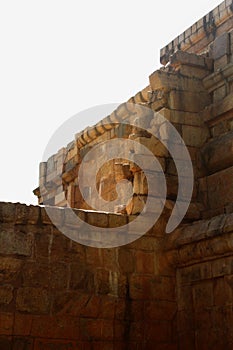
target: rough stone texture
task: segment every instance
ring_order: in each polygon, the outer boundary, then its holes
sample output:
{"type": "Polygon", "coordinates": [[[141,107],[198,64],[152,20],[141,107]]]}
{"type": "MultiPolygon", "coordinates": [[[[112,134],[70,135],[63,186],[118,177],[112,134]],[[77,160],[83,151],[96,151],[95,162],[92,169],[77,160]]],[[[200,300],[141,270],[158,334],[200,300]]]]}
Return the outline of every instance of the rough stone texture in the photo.
{"type": "MultiPolygon", "coordinates": [[[[210,219],[182,225],[170,235],[164,235],[163,223],[159,221],[154,228],[140,239],[126,246],[109,249],[100,249],[83,246],[64,237],[49,223],[29,224],[31,208],[21,205],[24,212],[24,231],[32,232],[33,252],[31,256],[19,255],[12,250],[6,254],[1,252],[0,259],[1,282],[0,293],[0,341],[1,349],[29,350],[50,349],[129,349],[133,348],[142,349],[232,349],[233,293],[233,214],[225,214],[210,219]],[[36,237],[40,234],[39,247],[36,237]]],[[[7,235],[6,224],[13,230],[18,230],[15,216],[10,223],[8,215],[1,217],[0,231],[7,235]]],[[[107,214],[112,226],[125,223],[125,215],[107,214]]],[[[5,211],[4,205],[13,212],[16,204],[1,203],[0,210],[5,211]]],[[[40,218],[45,208],[33,207],[40,218]]],[[[9,246],[21,246],[18,240],[9,242],[9,246]]],[[[102,213],[87,212],[87,216],[94,214],[98,216],[102,213]]],[[[65,210],[54,208],[56,212],[65,210]]]]}
{"type": "Polygon", "coordinates": [[[233,312],[232,308],[233,296],[233,286],[232,281],[233,277],[232,230],[232,214],[228,216],[225,215],[213,218],[209,221],[203,221],[177,231],[174,236],[170,238],[167,243],[169,257],[174,257],[170,260],[170,264],[175,263],[176,267],[177,309],[178,309],[177,320],[177,326],[180,349],[190,348],[191,349],[231,349],[233,343],[232,332],[233,312]]]}
{"type": "MultiPolygon", "coordinates": [[[[31,207],[16,204],[0,203],[0,211],[7,214],[1,216],[0,226],[1,238],[5,243],[8,233],[18,235],[17,239],[8,240],[7,250],[3,249],[0,254],[0,341],[1,349],[29,350],[48,349],[121,349],[139,346],[149,348],[156,344],[170,348],[176,347],[176,341],[172,330],[176,312],[176,302],[174,290],[174,274],[167,276],[166,272],[158,273],[158,263],[155,252],[162,248],[164,238],[157,236],[157,230],[152,230],[141,239],[127,246],[109,249],[100,249],[83,246],[66,238],[46,219],[44,207],[33,207],[33,211],[40,219],[37,223],[31,224],[31,207]],[[21,248],[24,242],[21,232],[30,232],[31,242],[31,255],[21,253],[21,248]],[[23,224],[19,224],[14,215],[11,221],[6,212],[14,212],[16,208],[24,213],[23,224]]],[[[126,216],[117,214],[109,214],[86,212],[85,218],[89,223],[115,227],[126,223],[126,216]]],[[[64,208],[54,208],[57,218],[64,217],[64,208]]]]}
{"type": "MultiPolygon", "coordinates": [[[[161,61],[165,66],[150,75],[148,86],[128,100],[132,105],[123,103],[111,114],[94,126],[75,135],[75,140],[40,165],[39,187],[33,192],[38,196],[39,204],[51,205],[56,225],[66,225],[72,231],[73,227],[69,210],[57,207],[66,207],[68,202],[78,217],[89,224],[104,228],[118,227],[133,221],[142,210],[148,194],[148,185],[143,169],[151,170],[150,163],[155,156],[165,174],[167,193],[164,211],[156,224],[141,238],[125,246],[111,249],[97,249],[76,243],[63,235],[51,222],[44,208],[0,202],[0,350],[76,350],[110,350],[133,349],[142,350],[233,349],[233,339],[233,132],[233,6],[231,0],[226,0],[161,50],[161,61]],[[169,235],[165,235],[165,228],[176,200],[179,181],[175,163],[165,146],[170,142],[170,132],[166,125],[157,123],[160,114],[171,122],[185,142],[193,164],[194,180],[193,196],[187,212],[180,226],[169,235]],[[132,200],[126,205],[118,205],[108,214],[104,205],[97,211],[97,201],[93,200],[90,187],[85,188],[85,194],[90,200],[88,205],[83,198],[79,187],[78,174],[84,156],[86,156],[85,176],[93,182],[89,169],[92,163],[97,168],[96,188],[105,201],[114,201],[117,195],[116,187],[119,181],[126,180],[132,185],[132,200]],[[135,141],[134,145],[125,149],[124,158],[113,159],[98,170],[98,165],[105,153],[93,162],[88,157],[88,153],[96,144],[117,138],[135,141]],[[134,120],[135,126],[115,124],[128,116],[134,120]],[[133,103],[138,105],[137,113],[132,115],[133,103]],[[141,144],[151,151],[150,156],[142,150],[141,144]],[[126,158],[129,153],[135,154],[131,162],[126,158]],[[137,161],[142,161],[142,168],[138,166],[137,161]],[[144,111],[140,106],[147,107],[144,111]]],[[[179,161],[185,170],[184,154],[177,140],[173,140],[172,148],[177,151],[179,161]]],[[[156,176],[151,195],[160,199],[163,194],[156,176]]],[[[137,227],[139,233],[143,230],[143,224],[137,227]]],[[[101,237],[99,231],[95,236],[98,241],[101,237]]],[[[149,178],[154,178],[154,173],[150,172],[149,178]]],[[[129,228],[128,234],[134,234],[129,228]]]]}
{"type": "MultiPolygon", "coordinates": [[[[99,169],[98,164],[102,159],[96,160],[97,178],[93,179],[93,174],[88,171],[93,161],[87,157],[84,166],[86,170],[86,177],[90,179],[90,184],[95,180],[97,190],[102,198],[108,202],[115,200],[117,196],[116,186],[119,181],[126,180],[132,185],[133,196],[131,201],[122,206],[116,206],[109,211],[134,215],[139,214],[143,209],[148,193],[148,188],[142,168],[150,169],[151,160],[139,146],[144,145],[158,160],[166,175],[167,189],[167,200],[174,202],[177,195],[178,185],[178,178],[176,167],[172,164],[168,150],[159,140],[169,143],[170,136],[168,130],[157,122],[159,113],[172,123],[186,144],[192,160],[195,180],[192,202],[186,216],[187,221],[205,218],[231,211],[232,191],[225,191],[233,187],[231,168],[232,164],[233,120],[232,112],[233,108],[232,86],[233,72],[232,54],[233,36],[233,29],[232,4],[225,1],[209,14],[195,24],[178,40],[174,40],[171,51],[169,44],[164,53],[165,57],[170,52],[166,67],[161,68],[150,75],[149,79],[150,85],[138,93],[127,101],[138,106],[137,115],[131,116],[130,106],[124,103],[104,119],[108,124],[101,121],[92,128],[88,128],[76,135],[75,140],[50,158],[47,163],[42,163],[40,169],[40,187],[35,192],[39,199],[39,204],[45,204],[61,206],[67,206],[67,201],[71,206],[79,209],[100,210],[98,206],[98,199],[93,199],[91,186],[85,188],[85,194],[88,198],[88,203],[84,200],[79,187],[78,173],[83,158],[96,144],[119,137],[135,141],[133,148],[125,147],[125,159],[113,159],[99,169]],[[140,121],[140,125],[144,129],[122,125],[112,124],[127,116],[140,121]],[[187,42],[188,37],[192,38],[193,43],[183,47],[177,43],[187,42]],[[127,160],[128,153],[135,154],[132,161],[127,160]],[[201,42],[203,46],[201,54],[198,48],[201,42]],[[136,165],[138,161],[142,161],[142,167],[136,165]],[[140,106],[147,107],[146,111],[141,110],[140,106]],[[228,61],[219,62],[224,58],[228,61]]],[[[161,188],[155,180],[151,195],[157,197],[162,196],[161,188]]],[[[178,144],[171,145],[182,160],[183,156],[178,144]]],[[[100,209],[108,211],[108,204],[103,204],[100,209]]],[[[129,187],[122,192],[131,193],[129,187]]],[[[103,158],[106,153],[103,148],[103,158]]]]}
{"type": "Polygon", "coordinates": [[[217,56],[216,57],[220,57],[227,52],[226,47],[225,40],[226,32],[229,32],[232,28],[233,7],[231,0],[226,0],[221,3],[209,13],[195,23],[183,33],[181,34],[170,43],[160,50],[160,60],[162,64],[166,64],[169,60],[170,55],[174,54],[177,50],[181,50],[190,53],[196,53],[200,54],[205,53],[214,41],[216,37],[222,37],[218,41],[214,46],[214,52],[217,56]]]}

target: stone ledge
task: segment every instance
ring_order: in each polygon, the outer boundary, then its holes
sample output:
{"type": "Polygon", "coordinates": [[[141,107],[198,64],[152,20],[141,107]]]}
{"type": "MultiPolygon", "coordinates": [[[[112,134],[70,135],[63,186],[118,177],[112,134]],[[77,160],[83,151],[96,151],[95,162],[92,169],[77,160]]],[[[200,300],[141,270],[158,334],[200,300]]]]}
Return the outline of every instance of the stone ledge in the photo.
{"type": "Polygon", "coordinates": [[[213,60],[210,58],[203,55],[198,55],[194,53],[185,52],[180,50],[177,50],[170,58],[170,65],[175,67],[178,65],[187,65],[192,67],[196,67],[209,70],[211,71],[213,67],[213,60]]]}
{"type": "Polygon", "coordinates": [[[160,90],[168,91],[173,90],[178,90],[194,92],[198,91],[201,92],[205,92],[201,79],[196,79],[192,77],[184,76],[175,71],[171,72],[167,72],[163,70],[158,70],[153,73],[149,76],[151,87],[153,91],[160,90]]]}
{"type": "Polygon", "coordinates": [[[129,99],[126,103],[123,103],[115,110],[108,116],[92,127],[88,127],[83,130],[75,135],[76,142],[82,147],[89,143],[105,132],[115,127],[115,125],[119,123],[119,121],[124,120],[126,116],[130,114],[130,110],[129,109],[130,103],[135,104],[141,104],[146,106],[149,102],[151,89],[150,85],[140,91],[134,96],[129,99]]]}
{"type": "MultiPolygon", "coordinates": [[[[46,208],[53,211],[53,216],[55,220],[55,224],[61,225],[63,224],[67,225],[69,220],[70,214],[69,208],[54,206],[39,206],[29,205],[18,203],[0,202],[0,224],[9,223],[19,225],[25,225],[29,224],[34,225],[43,224],[48,225],[52,225],[51,219],[49,217],[46,211],[46,208]]],[[[73,212],[84,221],[91,225],[95,225],[101,227],[115,227],[124,225],[128,223],[130,219],[128,215],[116,214],[112,213],[88,210],[76,209],[71,208],[73,212]]]]}
{"type": "Polygon", "coordinates": [[[171,236],[168,240],[167,247],[171,246],[177,248],[183,245],[195,243],[202,240],[209,239],[226,234],[233,233],[233,213],[229,214],[225,214],[214,217],[208,220],[202,220],[194,223],[190,225],[186,225],[182,227],[177,229],[171,236]]]}
{"type": "Polygon", "coordinates": [[[209,220],[204,220],[196,222],[190,225],[185,225],[179,228],[169,236],[165,246],[165,254],[169,258],[170,264],[174,264],[178,267],[184,265],[192,264],[195,262],[208,260],[220,255],[232,255],[233,245],[233,214],[225,214],[214,217],[209,220]]]}

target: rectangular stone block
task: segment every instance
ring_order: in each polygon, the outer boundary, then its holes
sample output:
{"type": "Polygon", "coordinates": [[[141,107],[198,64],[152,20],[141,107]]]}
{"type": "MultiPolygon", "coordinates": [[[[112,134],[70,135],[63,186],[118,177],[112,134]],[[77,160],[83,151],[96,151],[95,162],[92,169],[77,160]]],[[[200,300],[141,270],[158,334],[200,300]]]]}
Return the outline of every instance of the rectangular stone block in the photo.
{"type": "Polygon", "coordinates": [[[16,231],[12,228],[6,226],[2,226],[1,228],[0,226],[0,253],[3,254],[13,254],[25,256],[31,256],[32,252],[32,245],[33,241],[32,239],[32,235],[28,233],[29,234],[23,233],[25,232],[16,231]]]}
{"type": "Polygon", "coordinates": [[[12,337],[10,336],[1,336],[0,339],[0,348],[6,350],[12,350],[12,337]]]}
{"type": "Polygon", "coordinates": [[[204,109],[204,107],[210,104],[211,102],[210,96],[206,93],[192,92],[184,92],[174,90],[170,92],[169,97],[169,106],[171,109],[190,112],[198,112],[204,109]]]}
{"type": "Polygon", "coordinates": [[[55,339],[61,339],[68,340],[66,339],[75,340],[80,340],[79,324],[80,322],[79,318],[66,315],[59,316],[59,315],[54,316],[42,315],[37,315],[33,317],[33,320],[31,332],[31,336],[35,338],[55,339]]]}
{"type": "Polygon", "coordinates": [[[155,270],[155,261],[154,252],[137,251],[135,252],[136,266],[136,272],[141,273],[149,274],[153,274],[155,270]]]}
{"type": "Polygon", "coordinates": [[[64,202],[65,205],[66,201],[65,192],[62,192],[58,194],[55,196],[55,205],[58,206],[62,206],[64,202]]]}
{"type": "Polygon", "coordinates": [[[15,223],[18,224],[27,224],[25,223],[33,224],[37,224],[39,219],[40,213],[40,207],[31,205],[29,206],[22,204],[17,203],[16,206],[15,219],[15,223]]]}
{"type": "Polygon", "coordinates": [[[226,91],[227,86],[224,83],[224,85],[220,87],[215,90],[214,91],[214,102],[216,102],[220,101],[224,98],[226,97],[226,93],[227,89],[226,91]]]}
{"type": "Polygon", "coordinates": [[[78,290],[82,291],[89,292],[93,289],[94,285],[94,271],[92,271],[86,267],[80,264],[75,264],[75,263],[71,265],[70,270],[71,270],[70,275],[71,273],[70,282],[70,289],[73,290],[78,290]]]}
{"type": "Polygon", "coordinates": [[[230,42],[229,33],[225,33],[215,39],[213,43],[212,52],[211,51],[212,57],[215,61],[216,60],[223,56],[228,55],[229,55],[230,51],[230,42]]]}
{"type": "Polygon", "coordinates": [[[49,174],[53,172],[54,170],[55,172],[55,155],[52,155],[47,161],[47,174],[49,174]]]}
{"type": "Polygon", "coordinates": [[[160,114],[169,121],[175,124],[182,124],[194,126],[201,126],[203,123],[199,114],[197,113],[184,112],[182,111],[170,110],[165,108],[158,112],[160,114]]]}
{"type": "Polygon", "coordinates": [[[229,214],[228,214],[225,221],[223,229],[223,232],[233,232],[233,213],[229,214]]]}
{"type": "Polygon", "coordinates": [[[3,305],[8,305],[12,302],[13,298],[13,286],[9,284],[4,284],[0,286],[0,303],[3,305]]]}
{"type": "Polygon", "coordinates": [[[186,146],[199,147],[201,147],[207,140],[210,136],[208,128],[203,126],[202,127],[198,127],[192,126],[183,125],[182,128],[182,137],[184,141],[186,146]]]}
{"type": "Polygon", "coordinates": [[[86,219],[88,223],[89,224],[98,227],[108,227],[108,214],[104,213],[96,212],[88,212],[86,213],[87,215],[86,219]]]}
{"type": "Polygon", "coordinates": [[[65,162],[69,161],[70,160],[77,155],[78,155],[78,150],[77,145],[73,145],[73,147],[69,148],[65,157],[65,162]]]}
{"type": "Polygon", "coordinates": [[[191,314],[189,310],[180,310],[178,313],[177,321],[178,323],[177,325],[179,332],[185,333],[184,332],[190,331],[195,328],[194,314],[191,314]]]}
{"type": "Polygon", "coordinates": [[[145,304],[145,314],[148,320],[153,319],[151,320],[166,321],[171,321],[174,317],[177,311],[177,307],[176,303],[172,302],[164,301],[146,301],[145,304]]]}
{"type": "Polygon", "coordinates": [[[205,280],[205,282],[197,284],[193,286],[193,300],[194,308],[197,309],[202,309],[208,307],[212,307],[214,303],[213,294],[213,282],[211,281],[206,282],[205,280]]]}
{"type": "Polygon", "coordinates": [[[233,107],[233,93],[231,93],[227,95],[223,100],[211,105],[205,109],[202,114],[202,117],[205,122],[208,122],[216,118],[217,117],[219,117],[225,113],[230,111],[233,107]]]}
{"type": "Polygon", "coordinates": [[[210,71],[209,70],[209,66],[208,69],[204,68],[198,67],[193,66],[191,67],[187,65],[181,65],[178,69],[180,74],[186,77],[189,77],[194,79],[198,79],[202,80],[204,78],[209,75],[210,71]]]}
{"type": "Polygon", "coordinates": [[[14,314],[13,313],[9,313],[1,312],[0,315],[0,335],[12,335],[13,327],[14,318],[14,314]]]}
{"type": "MultiPolygon", "coordinates": [[[[187,91],[204,91],[203,85],[202,85],[200,81],[196,80],[194,80],[189,77],[182,76],[175,72],[169,73],[171,72],[166,72],[162,70],[157,70],[149,77],[152,90],[163,90],[167,91],[175,89],[187,91]]],[[[200,59],[204,62],[203,58],[200,59]]]]}
{"type": "Polygon", "coordinates": [[[133,183],[133,191],[135,194],[139,194],[146,195],[148,194],[148,188],[147,184],[146,177],[142,171],[139,171],[135,173],[133,183]]]}
{"type": "MultiPolygon", "coordinates": [[[[157,167],[152,163],[155,161],[155,157],[152,155],[146,155],[137,153],[136,152],[132,158],[134,164],[131,164],[131,171],[136,172],[134,171],[139,171],[140,169],[147,170],[153,172],[157,172],[157,167]]],[[[157,163],[158,161],[160,165],[162,170],[165,171],[165,161],[164,157],[169,155],[168,154],[168,150],[162,145],[160,149],[160,145],[157,150],[160,155],[156,155],[154,154],[156,157],[157,163]]],[[[158,172],[160,171],[160,167],[158,165],[158,172]]]]}
{"type": "Polygon", "coordinates": [[[225,55],[219,58],[214,61],[214,70],[217,71],[219,69],[221,69],[225,67],[230,61],[230,59],[228,55],[225,55]]]}
{"type": "Polygon", "coordinates": [[[225,349],[228,347],[225,333],[227,333],[221,328],[219,329],[213,328],[208,331],[205,329],[200,329],[196,332],[195,336],[195,340],[197,348],[202,348],[203,344],[207,344],[212,348],[221,349],[225,349]]]}
{"type": "Polygon", "coordinates": [[[228,168],[232,166],[233,164],[233,132],[229,132],[224,134],[219,137],[213,139],[213,140],[206,144],[202,150],[202,157],[205,163],[205,167],[208,169],[209,173],[214,173],[220,170],[228,168]]]}
{"type": "Polygon", "coordinates": [[[24,312],[28,312],[34,314],[34,313],[45,314],[49,312],[50,302],[48,293],[45,289],[39,288],[26,287],[24,288],[19,288],[17,292],[16,303],[16,309],[19,311],[24,312]]]}
{"type": "Polygon", "coordinates": [[[221,277],[226,275],[230,275],[233,264],[233,257],[229,257],[231,258],[226,258],[214,260],[211,264],[213,277],[221,277]]]}
{"type": "Polygon", "coordinates": [[[94,340],[101,340],[102,332],[102,320],[94,319],[93,319],[84,318],[80,319],[80,333],[82,337],[83,340],[87,339],[90,337],[94,340]]]}
{"type": "Polygon", "coordinates": [[[20,273],[21,268],[22,264],[22,260],[10,257],[3,257],[3,255],[0,259],[0,282],[3,283],[9,283],[7,282],[15,283],[20,273]]]}
{"type": "Polygon", "coordinates": [[[12,203],[10,203],[0,202],[0,222],[14,222],[15,218],[15,213],[16,205],[12,203]]]}
{"type": "Polygon", "coordinates": [[[24,338],[14,337],[13,339],[12,346],[12,350],[34,350],[34,348],[33,343],[34,343],[33,339],[29,338],[24,338]]]}
{"type": "Polygon", "coordinates": [[[212,175],[207,177],[207,182],[209,198],[209,208],[212,209],[223,208],[227,205],[231,203],[232,203],[233,193],[233,167],[231,167],[224,170],[218,172],[212,175]]]}
{"type": "Polygon", "coordinates": [[[179,283],[177,289],[178,308],[179,312],[181,310],[189,310],[190,315],[193,311],[193,306],[192,297],[193,299],[192,290],[192,286],[190,285],[184,285],[180,286],[179,283]]]}
{"type": "Polygon", "coordinates": [[[174,279],[169,277],[154,277],[153,275],[149,276],[141,275],[137,274],[130,277],[130,296],[133,300],[148,299],[154,298],[158,300],[174,301],[175,299],[174,283],[174,279]]]}
{"type": "Polygon", "coordinates": [[[39,173],[40,177],[46,177],[47,171],[47,163],[45,162],[41,162],[39,165],[39,173]]]}
{"type": "Polygon", "coordinates": [[[232,289],[231,287],[224,278],[219,278],[215,280],[214,291],[214,305],[219,306],[223,306],[229,304],[231,304],[232,300],[232,289]]]}
{"type": "Polygon", "coordinates": [[[167,322],[162,323],[160,322],[151,322],[145,324],[145,335],[146,339],[154,342],[154,345],[158,343],[163,343],[168,342],[172,340],[171,323],[167,322]]]}
{"type": "Polygon", "coordinates": [[[170,63],[172,66],[176,66],[181,64],[185,64],[190,66],[205,67],[205,61],[203,56],[192,53],[190,53],[182,51],[176,51],[170,58],[170,63]]]}
{"type": "Polygon", "coordinates": [[[56,225],[60,225],[63,223],[64,215],[64,209],[55,207],[54,206],[52,207],[47,206],[41,208],[41,219],[43,224],[48,225],[54,224],[56,225]]]}
{"type": "Polygon", "coordinates": [[[126,215],[114,214],[108,214],[109,218],[109,226],[110,228],[114,227],[123,226],[127,224],[128,220],[126,215]]]}
{"type": "Polygon", "coordinates": [[[199,264],[196,264],[179,270],[179,275],[178,273],[177,281],[179,285],[190,284],[192,284],[197,281],[205,279],[209,279],[212,277],[212,273],[211,266],[209,263],[203,263],[199,264]]]}
{"type": "Polygon", "coordinates": [[[16,311],[15,315],[14,326],[14,334],[18,336],[29,336],[30,334],[32,323],[33,316],[29,314],[17,313],[16,311]]]}

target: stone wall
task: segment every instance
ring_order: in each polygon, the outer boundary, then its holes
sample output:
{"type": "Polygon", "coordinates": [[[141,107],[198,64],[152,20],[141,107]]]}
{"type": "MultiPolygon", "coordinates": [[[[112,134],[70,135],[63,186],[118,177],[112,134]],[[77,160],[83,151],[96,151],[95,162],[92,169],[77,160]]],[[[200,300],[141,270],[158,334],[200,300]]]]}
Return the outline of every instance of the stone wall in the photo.
{"type": "MultiPolygon", "coordinates": [[[[90,248],[71,241],[59,232],[51,223],[44,208],[8,203],[1,203],[0,208],[0,346],[1,350],[62,350],[133,349],[144,350],[165,349],[169,350],[182,349],[217,349],[232,349],[233,343],[232,323],[233,319],[233,214],[223,215],[209,220],[182,226],[171,235],[164,234],[164,224],[162,220],[142,238],[124,247],[105,249],[90,248]]],[[[124,224],[128,217],[114,214],[108,214],[108,224],[112,226],[124,224]]],[[[103,214],[86,211],[84,216],[87,222],[97,221],[104,224],[103,214]]],[[[54,208],[59,219],[65,220],[66,209],[54,208]]]]}
{"type": "Polygon", "coordinates": [[[176,278],[177,316],[177,325],[179,349],[214,349],[218,350],[225,349],[232,349],[233,345],[233,233],[233,214],[221,215],[209,220],[199,222],[189,226],[179,229],[168,239],[167,246],[167,259],[176,266],[176,278]]]}
{"type": "MultiPolygon", "coordinates": [[[[176,40],[161,52],[162,57],[167,57],[165,66],[150,75],[148,86],[119,107],[96,125],[77,134],[74,141],[54,155],[45,163],[41,163],[40,174],[40,187],[33,192],[39,197],[39,204],[46,204],[60,206],[67,206],[67,201],[71,207],[96,210],[96,204],[90,188],[85,188],[89,195],[90,204],[86,203],[80,191],[78,176],[80,164],[85,163],[87,176],[94,177],[88,171],[90,165],[88,161],[84,162],[83,158],[95,145],[100,144],[104,141],[123,137],[138,142],[147,147],[159,161],[166,176],[167,188],[166,208],[172,208],[176,200],[179,180],[174,162],[168,151],[159,141],[168,138],[166,131],[159,129],[157,123],[158,115],[164,116],[177,130],[184,141],[192,159],[195,181],[192,201],[185,219],[189,221],[207,218],[224,213],[232,212],[233,164],[232,150],[233,134],[233,94],[232,86],[233,72],[233,28],[232,5],[229,1],[225,1],[210,13],[185,32],[184,39],[185,46],[175,44],[176,40]],[[145,130],[118,123],[127,116],[139,120],[145,130]],[[129,103],[136,104],[139,108],[137,114],[131,114],[129,103]],[[214,23],[215,31],[208,34],[209,22],[214,23]],[[194,31],[191,42],[188,36],[189,30],[194,31]],[[201,31],[198,35],[195,31],[202,22],[201,31]],[[200,45],[203,49],[201,53],[198,49],[200,45]],[[140,106],[147,108],[140,111],[140,106]],[[151,135],[158,134],[158,138],[151,135]]],[[[116,199],[116,184],[123,179],[127,179],[132,183],[133,191],[133,200],[123,209],[116,206],[112,212],[123,212],[129,214],[138,214],[143,209],[148,193],[147,185],[143,171],[132,162],[127,161],[127,157],[129,153],[135,152],[135,161],[145,158],[144,154],[126,147],[125,154],[125,159],[115,159],[107,163],[99,170],[96,181],[97,190],[107,202],[116,199]]],[[[154,185],[153,196],[159,196],[158,186],[154,185]]],[[[97,169],[100,158],[95,163],[97,169]]],[[[103,205],[101,210],[107,210],[103,205]]]]}
{"type": "Polygon", "coordinates": [[[160,51],[160,60],[163,65],[167,64],[171,55],[178,50],[187,51],[187,52],[199,54],[208,53],[210,46],[216,38],[227,32],[232,29],[233,11],[233,4],[232,0],[225,0],[219,5],[207,14],[207,15],[200,19],[189,28],[177,37],[160,51]]]}
{"type": "MultiPolygon", "coordinates": [[[[0,348],[4,350],[106,350],[136,349],[140,350],[233,349],[233,343],[233,165],[233,9],[232,1],[226,0],[161,51],[161,61],[165,66],[150,75],[148,86],[128,101],[139,108],[135,119],[148,121],[144,128],[122,125],[118,122],[131,112],[129,105],[124,103],[98,124],[79,133],[71,143],[40,165],[40,186],[33,192],[38,196],[39,204],[49,204],[54,212],[57,223],[69,224],[70,210],[66,208],[68,202],[78,217],[91,225],[106,228],[118,227],[134,220],[141,211],[148,194],[143,170],[127,160],[127,149],[124,158],[111,160],[97,174],[97,188],[106,201],[113,200],[116,195],[115,188],[118,181],[127,178],[133,185],[133,200],[125,207],[112,210],[121,214],[92,211],[96,203],[86,204],[80,193],[78,174],[81,162],[93,146],[107,140],[122,138],[133,140],[146,146],[159,161],[164,172],[167,185],[167,195],[164,210],[159,220],[152,229],[139,239],[125,246],[108,249],[97,249],[76,243],[65,236],[52,224],[43,207],[26,206],[21,204],[0,203],[0,348]],[[176,129],[185,142],[192,161],[194,174],[194,189],[190,206],[180,226],[170,235],[165,234],[165,228],[176,200],[179,180],[175,164],[169,152],[158,139],[165,140],[169,138],[166,129],[157,126],[158,115],[164,116],[176,129]],[[144,110],[139,107],[146,107],[146,119],[144,110]],[[157,132],[158,138],[151,136],[157,132]]],[[[154,184],[153,196],[158,196],[159,185],[154,184]]],[[[136,152],[135,156],[145,158],[145,154],[136,152]]]]}
{"type": "MultiPolygon", "coordinates": [[[[143,349],[176,349],[176,318],[175,277],[173,273],[167,273],[164,264],[160,267],[159,258],[164,238],[162,231],[163,221],[139,240],[126,246],[109,249],[100,249],[83,246],[68,239],[52,225],[44,208],[10,203],[0,203],[0,346],[1,350],[66,350],[143,349]]],[[[107,225],[112,227],[125,224],[129,220],[127,216],[110,214],[75,211],[89,223],[98,221],[99,225],[107,225]]],[[[67,209],[55,208],[57,220],[66,220],[67,209]]]]}

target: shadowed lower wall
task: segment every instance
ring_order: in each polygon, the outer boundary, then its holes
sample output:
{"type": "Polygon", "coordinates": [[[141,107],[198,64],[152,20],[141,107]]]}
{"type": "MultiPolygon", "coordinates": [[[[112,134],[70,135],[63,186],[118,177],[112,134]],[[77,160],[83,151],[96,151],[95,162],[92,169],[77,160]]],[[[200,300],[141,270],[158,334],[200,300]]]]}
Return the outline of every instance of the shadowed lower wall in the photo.
{"type": "MultiPolygon", "coordinates": [[[[0,208],[0,348],[4,350],[12,349],[17,350],[22,349],[26,350],[111,349],[232,349],[233,341],[232,325],[233,313],[233,214],[223,215],[207,221],[201,221],[191,225],[184,225],[171,235],[165,235],[163,231],[164,227],[162,218],[152,230],[138,240],[122,248],[102,249],[90,248],[71,241],[62,234],[52,225],[43,208],[18,204],[1,203],[0,208]]],[[[114,221],[125,223],[127,217],[111,214],[108,218],[108,223],[112,225],[114,221]]],[[[86,212],[86,220],[89,221],[91,215],[98,215],[100,223],[102,213],[86,212]]],[[[54,208],[60,216],[66,215],[66,208],[54,208]]]]}

